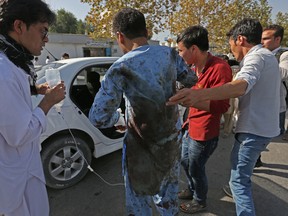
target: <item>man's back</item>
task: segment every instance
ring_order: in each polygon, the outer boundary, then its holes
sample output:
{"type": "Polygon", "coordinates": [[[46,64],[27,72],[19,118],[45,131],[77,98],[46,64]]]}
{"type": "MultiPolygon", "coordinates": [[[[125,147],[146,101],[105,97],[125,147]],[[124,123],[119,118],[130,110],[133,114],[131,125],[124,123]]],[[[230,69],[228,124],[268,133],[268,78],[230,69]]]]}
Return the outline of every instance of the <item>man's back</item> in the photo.
{"type": "MultiPolygon", "coordinates": [[[[174,164],[180,153],[179,131],[181,127],[177,106],[166,106],[166,102],[176,91],[176,78],[188,87],[195,83],[196,77],[176,51],[166,47],[144,45],[130,51],[112,65],[101,84],[102,85],[93,105],[98,110],[97,115],[90,115],[94,116],[96,124],[112,114],[115,110],[123,93],[126,101],[126,109],[127,133],[124,142],[126,145],[127,158],[128,164],[133,164],[133,166],[128,166],[130,180],[136,192],[150,194],[155,194],[159,188],[160,179],[164,177],[174,164]],[[111,100],[101,96],[104,94],[111,95],[111,100]],[[107,110],[107,103],[111,107],[115,109],[107,110]]],[[[103,127],[107,126],[102,124],[103,127]]]]}
{"type": "MultiPolygon", "coordinates": [[[[178,118],[177,113],[177,107],[170,108],[165,105],[166,101],[175,93],[176,89],[175,83],[178,75],[180,83],[182,80],[186,86],[192,86],[193,82],[195,83],[195,74],[188,73],[188,68],[184,62],[175,51],[167,47],[146,45],[135,49],[125,55],[112,65],[101,84],[103,89],[111,91],[124,93],[126,99],[126,107],[128,110],[128,120],[137,113],[137,119],[142,118],[141,122],[154,122],[158,120],[161,121],[177,122],[178,118]],[[169,110],[173,110],[175,114],[171,115],[169,110]],[[139,116],[141,112],[141,117],[139,116]]],[[[98,93],[99,100],[101,101],[101,95],[98,93]]],[[[102,118],[99,115],[95,117],[97,122],[97,118],[102,118]]],[[[96,104],[101,107],[101,102],[96,104]]]]}
{"type": "MultiPolygon", "coordinates": [[[[175,107],[167,107],[165,104],[169,97],[175,93],[175,84],[177,76],[177,67],[181,67],[177,62],[179,58],[175,52],[165,48],[149,46],[143,46],[126,54],[123,62],[120,61],[116,68],[116,72],[117,74],[119,69],[121,74],[118,78],[122,81],[118,83],[122,89],[127,100],[128,122],[130,118],[134,118],[135,124],[140,123],[139,127],[143,133],[147,133],[146,138],[150,137],[154,139],[158,137],[168,137],[160,132],[164,129],[170,131],[168,136],[172,133],[171,128],[163,127],[158,123],[173,125],[174,131],[178,116],[175,107]],[[149,128],[140,128],[144,124],[149,125],[149,128]]],[[[184,69],[182,64],[182,71],[184,69]]]]}

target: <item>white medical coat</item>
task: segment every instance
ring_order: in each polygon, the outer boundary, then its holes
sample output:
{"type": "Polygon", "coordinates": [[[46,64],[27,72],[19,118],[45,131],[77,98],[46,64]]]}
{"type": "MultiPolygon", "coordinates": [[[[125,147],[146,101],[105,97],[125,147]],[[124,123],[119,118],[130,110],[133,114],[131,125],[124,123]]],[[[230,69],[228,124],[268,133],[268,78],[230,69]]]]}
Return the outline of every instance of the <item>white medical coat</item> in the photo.
{"type": "Polygon", "coordinates": [[[40,137],[41,133],[46,129],[46,120],[44,112],[38,107],[33,109],[32,105],[28,75],[20,68],[16,66],[2,53],[0,53],[0,212],[9,212],[18,207],[23,199],[23,195],[27,180],[30,175],[34,176],[45,182],[39,149],[40,137]]]}

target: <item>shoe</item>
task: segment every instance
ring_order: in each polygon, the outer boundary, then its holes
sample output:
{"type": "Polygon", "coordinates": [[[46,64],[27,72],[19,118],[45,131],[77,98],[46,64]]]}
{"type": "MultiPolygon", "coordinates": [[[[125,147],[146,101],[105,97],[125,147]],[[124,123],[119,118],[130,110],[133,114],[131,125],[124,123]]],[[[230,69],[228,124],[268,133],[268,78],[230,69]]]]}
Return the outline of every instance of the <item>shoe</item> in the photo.
{"type": "Polygon", "coordinates": [[[233,198],[232,192],[229,185],[224,185],[222,189],[223,189],[224,192],[228,197],[233,198]]]}
{"type": "Polygon", "coordinates": [[[181,199],[188,199],[192,200],[193,199],[193,195],[191,191],[187,188],[188,189],[183,190],[179,192],[178,193],[178,198],[181,199]]]}
{"type": "Polygon", "coordinates": [[[286,140],[287,142],[288,138],[288,133],[287,132],[283,134],[285,135],[282,136],[282,140],[286,140]]]}
{"type": "Polygon", "coordinates": [[[258,159],[256,162],[255,166],[253,167],[256,168],[263,166],[263,164],[261,160],[262,159],[258,159]]]}
{"type": "Polygon", "coordinates": [[[201,204],[194,200],[184,203],[182,203],[179,207],[180,211],[181,211],[185,213],[191,214],[202,211],[206,210],[206,202],[205,204],[201,204]]]}

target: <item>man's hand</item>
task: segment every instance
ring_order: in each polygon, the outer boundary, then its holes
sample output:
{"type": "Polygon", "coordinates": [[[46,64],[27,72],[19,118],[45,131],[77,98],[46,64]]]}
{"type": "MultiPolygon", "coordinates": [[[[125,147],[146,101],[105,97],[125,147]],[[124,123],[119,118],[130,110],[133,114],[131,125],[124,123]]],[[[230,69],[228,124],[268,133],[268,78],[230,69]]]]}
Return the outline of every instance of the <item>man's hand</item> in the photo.
{"type": "Polygon", "coordinates": [[[118,128],[116,129],[122,132],[126,131],[127,128],[126,125],[119,125],[114,127],[118,128]]]}
{"type": "Polygon", "coordinates": [[[39,107],[43,110],[45,114],[47,114],[51,107],[55,104],[56,104],[61,101],[65,98],[66,90],[66,86],[65,88],[64,82],[60,82],[62,83],[56,85],[56,86],[51,89],[49,88],[47,89],[44,97],[40,103],[39,103],[38,107],[39,107]]]}
{"type": "Polygon", "coordinates": [[[40,94],[45,95],[46,92],[49,88],[48,84],[47,83],[47,82],[42,84],[36,85],[37,94],[40,94]]]}
{"type": "Polygon", "coordinates": [[[168,102],[166,102],[166,106],[179,104],[182,106],[187,107],[191,107],[196,104],[196,103],[200,101],[199,94],[196,92],[199,90],[193,90],[188,88],[184,88],[180,90],[174,95],[175,96],[170,97],[168,102]]]}

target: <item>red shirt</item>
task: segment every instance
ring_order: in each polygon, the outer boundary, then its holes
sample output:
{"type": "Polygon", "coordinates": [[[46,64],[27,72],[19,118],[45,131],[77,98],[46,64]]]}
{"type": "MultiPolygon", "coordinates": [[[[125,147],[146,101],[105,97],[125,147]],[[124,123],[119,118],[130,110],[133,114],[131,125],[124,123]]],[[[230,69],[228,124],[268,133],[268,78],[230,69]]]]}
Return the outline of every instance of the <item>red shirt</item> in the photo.
{"type": "MultiPolygon", "coordinates": [[[[229,99],[224,100],[210,101],[210,112],[202,110],[197,109],[190,106],[188,118],[189,124],[189,134],[192,139],[199,141],[206,141],[218,136],[219,136],[220,126],[220,121],[222,114],[228,110],[229,106],[229,99]]],[[[223,60],[208,53],[208,59],[206,64],[202,72],[199,76],[197,84],[191,88],[193,89],[210,88],[220,86],[232,80],[232,71],[228,63],[223,60]]]]}

